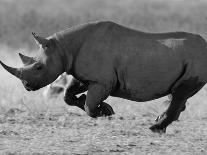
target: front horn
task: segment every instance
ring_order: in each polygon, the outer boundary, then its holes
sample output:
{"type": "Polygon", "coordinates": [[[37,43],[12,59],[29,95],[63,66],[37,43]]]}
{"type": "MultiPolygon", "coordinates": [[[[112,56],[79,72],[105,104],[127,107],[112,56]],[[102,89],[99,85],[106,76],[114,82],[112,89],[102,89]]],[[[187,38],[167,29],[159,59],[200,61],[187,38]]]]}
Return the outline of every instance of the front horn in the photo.
{"type": "Polygon", "coordinates": [[[5,70],[6,70],[13,75],[20,79],[22,78],[22,74],[21,76],[22,72],[21,69],[15,68],[10,67],[6,65],[2,62],[0,60],[0,63],[5,70]]]}

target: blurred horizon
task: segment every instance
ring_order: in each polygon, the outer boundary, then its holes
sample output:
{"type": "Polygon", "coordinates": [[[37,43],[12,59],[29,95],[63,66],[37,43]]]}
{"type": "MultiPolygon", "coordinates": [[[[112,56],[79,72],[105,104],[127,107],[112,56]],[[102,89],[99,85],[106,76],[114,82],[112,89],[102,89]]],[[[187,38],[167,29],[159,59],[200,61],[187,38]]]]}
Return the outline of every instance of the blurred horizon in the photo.
{"type": "Polygon", "coordinates": [[[36,47],[31,34],[33,31],[45,37],[49,36],[56,32],[70,27],[88,22],[107,20],[113,21],[126,26],[143,31],[150,32],[184,31],[201,34],[205,38],[207,38],[207,14],[206,10],[207,6],[207,1],[203,0],[194,1],[192,0],[174,0],[169,1],[161,0],[149,0],[145,1],[141,0],[118,0],[114,1],[108,0],[78,0],[74,1],[70,0],[17,0],[19,1],[11,0],[0,0],[0,44],[14,49],[19,48],[35,49],[36,47]]]}

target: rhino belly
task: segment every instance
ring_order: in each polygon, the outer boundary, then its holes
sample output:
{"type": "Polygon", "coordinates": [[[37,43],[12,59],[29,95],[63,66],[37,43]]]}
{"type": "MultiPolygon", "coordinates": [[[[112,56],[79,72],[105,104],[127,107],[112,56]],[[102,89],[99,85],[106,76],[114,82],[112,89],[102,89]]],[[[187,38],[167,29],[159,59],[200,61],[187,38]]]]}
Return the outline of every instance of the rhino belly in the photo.
{"type": "Polygon", "coordinates": [[[143,102],[148,101],[159,98],[163,97],[171,93],[170,92],[169,90],[161,92],[151,92],[146,90],[146,92],[141,92],[136,89],[132,90],[129,90],[119,89],[115,91],[111,94],[111,96],[116,97],[117,97],[130,100],[132,101],[143,102]]]}
{"type": "Polygon", "coordinates": [[[120,78],[119,83],[120,83],[118,89],[115,90],[112,94],[112,96],[114,96],[118,97],[135,101],[147,101],[159,98],[167,95],[171,93],[171,89],[172,87],[180,77],[182,75],[183,71],[182,65],[175,65],[175,69],[174,67],[159,70],[158,68],[151,70],[144,71],[139,69],[134,70],[131,72],[126,73],[125,76],[120,78]]]}

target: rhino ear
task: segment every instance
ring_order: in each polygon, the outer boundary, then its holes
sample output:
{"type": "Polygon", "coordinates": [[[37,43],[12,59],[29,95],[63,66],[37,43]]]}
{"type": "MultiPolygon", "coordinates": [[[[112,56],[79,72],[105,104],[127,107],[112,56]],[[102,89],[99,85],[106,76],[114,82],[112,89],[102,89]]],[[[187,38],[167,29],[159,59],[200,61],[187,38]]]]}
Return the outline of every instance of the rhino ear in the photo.
{"type": "Polygon", "coordinates": [[[24,55],[20,53],[19,52],[19,57],[20,57],[24,65],[28,65],[34,63],[34,59],[30,57],[24,55]]]}
{"type": "Polygon", "coordinates": [[[35,34],[33,31],[32,34],[35,40],[38,45],[42,45],[43,48],[47,47],[49,40],[45,38],[35,34]]]}

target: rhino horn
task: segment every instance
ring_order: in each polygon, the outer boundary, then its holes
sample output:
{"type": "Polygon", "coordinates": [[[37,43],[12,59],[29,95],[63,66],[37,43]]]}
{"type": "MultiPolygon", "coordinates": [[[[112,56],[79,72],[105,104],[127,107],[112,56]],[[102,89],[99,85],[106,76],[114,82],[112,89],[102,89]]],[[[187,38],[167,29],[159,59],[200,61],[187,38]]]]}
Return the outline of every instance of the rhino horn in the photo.
{"type": "Polygon", "coordinates": [[[34,59],[30,57],[24,55],[20,53],[19,52],[19,57],[20,57],[24,65],[28,65],[33,63],[34,61],[34,59]]]}
{"type": "Polygon", "coordinates": [[[22,76],[21,73],[22,75],[22,73],[21,69],[10,67],[6,65],[2,62],[0,60],[0,63],[4,69],[8,71],[10,73],[18,78],[20,78],[21,80],[22,76]]]}
{"type": "Polygon", "coordinates": [[[35,34],[33,31],[32,34],[36,42],[44,47],[46,47],[47,43],[48,43],[48,39],[45,38],[35,34]]]}

